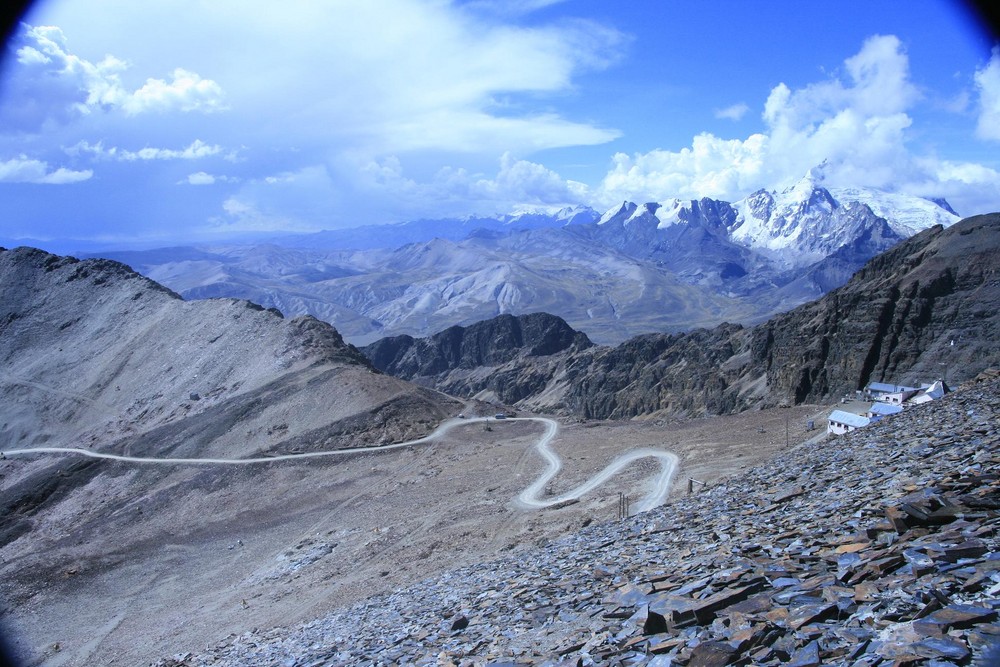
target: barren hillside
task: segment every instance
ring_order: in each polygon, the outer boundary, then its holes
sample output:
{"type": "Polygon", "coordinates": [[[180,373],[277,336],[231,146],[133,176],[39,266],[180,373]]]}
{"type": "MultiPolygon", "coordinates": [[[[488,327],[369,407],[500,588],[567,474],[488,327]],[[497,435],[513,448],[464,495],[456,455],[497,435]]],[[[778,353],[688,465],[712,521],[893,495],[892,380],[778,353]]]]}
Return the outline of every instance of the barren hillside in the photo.
{"type": "MultiPolygon", "coordinates": [[[[188,302],[120,264],[101,260],[79,261],[27,248],[0,251],[0,451],[38,447],[79,447],[98,452],[150,457],[233,458],[394,442],[423,435],[444,418],[460,410],[460,404],[440,394],[379,373],[330,326],[307,316],[290,320],[248,302],[230,299],[188,302]]],[[[0,475],[0,548],[6,605],[19,605],[36,598],[61,576],[92,575],[143,561],[143,553],[162,553],[172,542],[189,539],[226,512],[255,512],[249,502],[228,508],[227,489],[234,485],[253,486],[267,477],[268,466],[211,470],[180,466],[143,469],[57,454],[4,463],[0,475]]]]}
{"type": "MultiPolygon", "coordinates": [[[[486,429],[468,421],[440,439],[418,445],[319,459],[295,459],[246,464],[96,460],[67,453],[12,454],[0,461],[0,615],[20,656],[33,665],[146,664],[157,656],[197,649],[230,634],[306,620],[377,593],[395,590],[445,570],[539,545],[589,523],[614,518],[619,492],[640,501],[658,470],[642,458],[578,501],[547,510],[525,509],[515,499],[543,471],[544,462],[534,449],[541,428],[509,419],[486,429]]],[[[248,458],[254,456],[408,440],[460,411],[483,413],[490,406],[459,403],[376,372],[328,326],[308,318],[290,320],[240,300],[216,300],[188,303],[115,262],[76,261],[26,249],[0,252],[1,451],[61,446],[154,459],[248,458]]],[[[679,456],[679,474],[710,480],[784,447],[788,413],[793,412],[792,441],[804,437],[806,420],[818,418],[817,407],[742,415],[729,422],[566,424],[553,445],[565,465],[545,493],[558,494],[581,484],[633,448],[665,448],[679,456]]]]}
{"type": "Polygon", "coordinates": [[[98,260],[79,261],[25,248],[0,252],[0,399],[5,404],[0,429],[0,448],[33,445],[83,445],[132,453],[239,457],[296,446],[330,447],[340,444],[345,435],[373,443],[422,434],[455,406],[441,396],[377,373],[332,327],[307,316],[284,321],[281,314],[246,301],[223,299],[189,302],[116,262],[98,260]],[[379,427],[351,422],[377,413],[379,427]]]}

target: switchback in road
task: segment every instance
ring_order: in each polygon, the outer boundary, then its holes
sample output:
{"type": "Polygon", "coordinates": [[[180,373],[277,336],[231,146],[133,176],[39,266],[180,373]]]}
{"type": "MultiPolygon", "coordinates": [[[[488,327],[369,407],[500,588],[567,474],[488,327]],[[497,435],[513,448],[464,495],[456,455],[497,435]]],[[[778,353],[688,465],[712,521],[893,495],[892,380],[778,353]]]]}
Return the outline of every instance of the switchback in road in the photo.
{"type": "MultiPolygon", "coordinates": [[[[542,498],[546,487],[562,468],[562,460],[549,446],[558,432],[559,426],[555,420],[541,417],[508,418],[508,421],[531,421],[543,424],[547,428],[534,447],[547,464],[546,470],[517,497],[518,504],[525,508],[540,509],[577,499],[601,485],[633,461],[649,457],[657,459],[660,464],[660,471],[650,490],[637,507],[638,511],[646,511],[662,503],[668,494],[678,461],[677,455],[665,450],[645,448],[630,451],[616,458],[600,472],[572,490],[557,496],[542,498]]],[[[351,448],[326,451],[233,459],[219,458],[163,458],[120,455],[70,447],[40,447],[8,450],[1,452],[4,456],[25,456],[43,454],[62,454],[79,455],[93,458],[143,464],[172,465],[247,465],[304,459],[379,452],[425,444],[438,440],[458,426],[489,421],[486,417],[467,419],[451,419],[444,422],[433,432],[425,437],[389,445],[351,448]]]]}

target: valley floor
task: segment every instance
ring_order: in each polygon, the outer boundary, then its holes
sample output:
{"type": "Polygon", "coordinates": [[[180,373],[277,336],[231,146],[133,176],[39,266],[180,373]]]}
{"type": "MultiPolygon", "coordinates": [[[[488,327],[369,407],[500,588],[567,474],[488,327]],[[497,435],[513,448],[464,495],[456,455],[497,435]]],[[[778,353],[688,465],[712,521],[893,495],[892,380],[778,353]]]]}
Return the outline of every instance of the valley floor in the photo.
{"type": "MultiPolygon", "coordinates": [[[[169,476],[154,476],[133,462],[100,461],[103,472],[60,503],[30,533],[0,549],[0,598],[5,602],[4,621],[19,653],[32,665],[142,664],[160,656],[202,650],[229,635],[306,621],[373,596],[399,590],[431,576],[506,554],[528,553],[589,524],[616,520],[619,493],[628,494],[635,509],[660,467],[650,459],[638,460],[576,503],[550,509],[524,509],[515,499],[545,468],[533,446],[544,429],[533,422],[493,420],[489,432],[479,422],[460,426],[438,442],[332,460],[291,461],[263,464],[263,469],[178,466],[169,476]],[[68,539],[81,516],[102,528],[78,539],[68,539]]],[[[658,447],[676,453],[680,462],[671,497],[685,495],[690,477],[709,484],[769,458],[790,443],[816,434],[804,431],[808,419],[822,425],[825,411],[810,406],[686,421],[579,422],[563,424],[552,445],[564,466],[543,493],[555,497],[588,479],[621,454],[637,447],[658,447]]],[[[5,485],[42,464],[39,460],[11,459],[0,462],[5,485]]]]}

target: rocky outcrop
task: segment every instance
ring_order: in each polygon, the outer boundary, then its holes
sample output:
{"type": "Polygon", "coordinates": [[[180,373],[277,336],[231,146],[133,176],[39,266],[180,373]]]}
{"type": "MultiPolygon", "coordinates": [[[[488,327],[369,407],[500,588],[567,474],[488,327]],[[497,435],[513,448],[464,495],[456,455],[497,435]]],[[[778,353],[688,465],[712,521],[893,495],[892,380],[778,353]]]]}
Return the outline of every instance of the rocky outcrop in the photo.
{"type": "Polygon", "coordinates": [[[535,313],[521,316],[503,315],[466,327],[456,326],[427,338],[417,339],[407,336],[384,338],[362,349],[375,367],[391,375],[434,387],[447,393],[470,395],[486,392],[493,398],[504,403],[513,403],[542,391],[555,370],[552,364],[566,356],[591,348],[592,344],[585,334],[575,331],[561,318],[544,313],[535,313]]]}
{"type": "Polygon", "coordinates": [[[449,572],[406,589],[375,597],[296,627],[253,631],[226,639],[201,655],[181,654],[156,663],[161,667],[260,664],[335,665],[347,664],[478,665],[763,665],[994,665],[1000,649],[1000,551],[996,540],[1000,519],[1000,383],[995,378],[819,446],[802,446],[705,491],[617,523],[596,524],[535,551],[449,572]]]}
{"type": "MultiPolygon", "coordinates": [[[[730,413],[757,407],[824,400],[853,392],[873,380],[912,383],[942,378],[955,384],[1000,361],[1000,247],[1000,214],[972,217],[946,229],[934,226],[868,262],[847,284],[816,300],[750,328],[730,324],[673,335],[661,334],[639,336],[614,347],[565,348],[541,361],[535,357],[511,355],[504,366],[478,374],[471,367],[460,376],[441,374],[441,354],[422,359],[433,346],[411,342],[405,366],[415,379],[453,393],[471,396],[501,384],[504,396],[532,409],[569,412],[590,418],[626,418],[660,412],[689,415],[730,413]]],[[[385,365],[390,373],[402,365],[385,365]]]]}
{"type": "Polygon", "coordinates": [[[376,368],[395,376],[408,379],[431,376],[457,369],[469,369],[484,366],[499,366],[512,360],[552,355],[560,352],[584,350],[592,345],[586,335],[574,330],[561,318],[544,313],[537,313],[519,316],[504,315],[466,327],[455,326],[425,339],[415,339],[409,336],[384,338],[362,349],[376,368]]]}
{"type": "Polygon", "coordinates": [[[915,382],[944,375],[954,382],[965,380],[997,362],[1000,338],[998,307],[1000,296],[1000,214],[970,218],[946,230],[934,228],[871,260],[844,286],[820,300],[777,317],[757,328],[756,337],[773,341],[759,351],[773,387],[794,401],[812,400],[863,387],[869,381],[915,382]]]}

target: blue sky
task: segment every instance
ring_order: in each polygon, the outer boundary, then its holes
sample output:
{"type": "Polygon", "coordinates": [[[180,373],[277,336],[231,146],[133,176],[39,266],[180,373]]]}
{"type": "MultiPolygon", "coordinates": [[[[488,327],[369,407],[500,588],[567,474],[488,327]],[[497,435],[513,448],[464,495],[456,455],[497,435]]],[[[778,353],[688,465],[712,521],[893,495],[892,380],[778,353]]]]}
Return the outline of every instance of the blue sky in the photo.
{"type": "Polygon", "coordinates": [[[37,4],[7,48],[0,84],[0,238],[89,239],[111,245],[209,242],[244,233],[310,231],[413,219],[586,205],[605,210],[625,199],[641,202],[706,196],[736,200],[757,189],[785,187],[825,159],[831,185],[862,185],[948,199],[961,215],[1000,210],[1000,51],[958,3],[945,1],[603,2],[584,0],[382,0],[329,2],[57,0],[37,4]]]}

